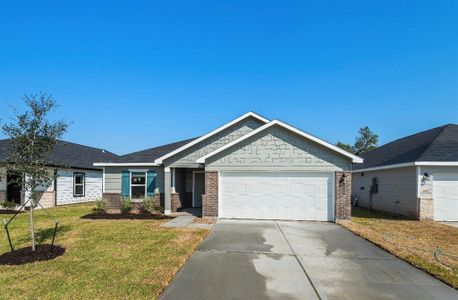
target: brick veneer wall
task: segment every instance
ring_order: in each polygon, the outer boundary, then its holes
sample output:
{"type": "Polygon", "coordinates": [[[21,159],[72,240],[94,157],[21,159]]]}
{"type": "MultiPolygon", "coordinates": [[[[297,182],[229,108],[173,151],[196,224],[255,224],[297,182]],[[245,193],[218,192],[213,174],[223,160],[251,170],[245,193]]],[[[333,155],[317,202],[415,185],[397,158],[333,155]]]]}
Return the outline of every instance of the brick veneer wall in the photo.
{"type": "Polygon", "coordinates": [[[218,217],[218,172],[213,171],[205,172],[205,193],[202,197],[202,217],[218,217]]]}
{"type": "Polygon", "coordinates": [[[108,212],[117,213],[120,211],[121,199],[121,194],[119,193],[103,193],[103,197],[107,202],[107,210],[108,212]]]}
{"type": "Polygon", "coordinates": [[[180,200],[180,193],[171,193],[171,211],[174,212],[175,212],[181,208],[182,208],[182,204],[180,200]]]}
{"type": "MultiPolygon", "coordinates": [[[[110,213],[118,213],[120,212],[121,202],[121,198],[122,198],[120,193],[103,193],[103,197],[107,202],[107,211],[110,213]]],[[[154,205],[159,205],[164,206],[164,195],[162,192],[161,194],[157,193],[153,196],[154,201],[154,205]]],[[[142,204],[141,202],[132,202],[133,213],[134,212],[138,212],[142,204]]]]}
{"type": "Polygon", "coordinates": [[[4,202],[5,200],[6,202],[7,193],[6,191],[0,191],[0,203],[4,202]]]}
{"type": "Polygon", "coordinates": [[[421,220],[433,220],[434,218],[434,203],[432,198],[420,198],[419,201],[419,209],[418,218],[421,220]]]}
{"type": "Polygon", "coordinates": [[[171,212],[175,212],[182,208],[188,208],[192,207],[192,193],[190,192],[185,192],[181,193],[172,193],[171,196],[171,212]]]}
{"type": "Polygon", "coordinates": [[[350,172],[336,172],[335,175],[335,219],[339,220],[351,219],[351,197],[352,175],[350,172]]]}
{"type": "Polygon", "coordinates": [[[54,207],[56,204],[55,197],[55,193],[54,191],[50,192],[46,191],[46,192],[37,193],[37,195],[39,198],[40,199],[39,202],[42,206],[46,208],[50,207],[54,207]]]}

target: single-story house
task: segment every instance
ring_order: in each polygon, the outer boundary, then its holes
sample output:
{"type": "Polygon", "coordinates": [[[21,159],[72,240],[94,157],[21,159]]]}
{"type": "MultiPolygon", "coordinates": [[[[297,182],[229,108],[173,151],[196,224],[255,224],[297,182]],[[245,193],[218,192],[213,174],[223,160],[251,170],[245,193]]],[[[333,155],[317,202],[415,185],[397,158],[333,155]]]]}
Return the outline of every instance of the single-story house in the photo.
{"type": "Polygon", "coordinates": [[[353,174],[353,187],[352,192],[359,206],[410,216],[420,219],[427,219],[441,221],[458,221],[458,125],[449,124],[396,140],[373,150],[363,155],[364,164],[354,165],[353,174]]]}
{"type": "MultiPolygon", "coordinates": [[[[41,200],[40,204],[45,207],[51,207],[57,205],[93,201],[102,197],[103,174],[102,168],[93,166],[94,162],[107,159],[113,159],[118,156],[105,150],[86,146],[59,140],[50,155],[48,164],[50,174],[55,174],[56,178],[50,186],[39,188],[41,200]]],[[[26,202],[29,196],[24,191],[20,182],[21,175],[9,172],[4,167],[0,169],[0,203],[6,200],[15,202],[20,205],[26,202]]],[[[9,139],[0,140],[0,163],[5,163],[11,150],[11,143],[9,139]]]]}
{"type": "Polygon", "coordinates": [[[203,217],[306,220],[332,221],[338,218],[349,218],[351,207],[351,169],[353,163],[361,163],[362,159],[314,136],[278,120],[271,121],[253,112],[249,112],[200,137],[137,152],[129,154],[110,160],[101,160],[93,165],[104,169],[104,196],[108,201],[108,209],[119,210],[121,198],[129,197],[135,201],[144,197],[152,197],[163,205],[167,214],[185,208],[201,208],[203,217]]]}

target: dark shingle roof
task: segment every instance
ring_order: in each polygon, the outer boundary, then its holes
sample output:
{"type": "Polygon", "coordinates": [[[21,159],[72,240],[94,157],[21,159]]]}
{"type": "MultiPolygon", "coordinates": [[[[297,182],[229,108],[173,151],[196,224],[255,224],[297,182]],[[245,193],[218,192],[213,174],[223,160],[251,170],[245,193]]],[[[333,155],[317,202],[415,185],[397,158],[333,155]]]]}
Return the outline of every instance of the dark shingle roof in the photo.
{"type": "Polygon", "coordinates": [[[458,125],[454,124],[449,124],[399,139],[379,147],[362,155],[364,162],[363,164],[354,164],[354,170],[360,169],[376,167],[388,165],[421,161],[442,161],[440,162],[458,161],[458,125]]]}
{"type": "Polygon", "coordinates": [[[115,159],[109,161],[105,161],[101,160],[98,162],[113,163],[153,163],[155,159],[156,159],[168,153],[173,151],[190,142],[197,138],[192,138],[190,139],[184,140],[173,143],[160,146],[128,154],[120,156],[115,159]]]}
{"type": "MultiPolygon", "coordinates": [[[[52,152],[49,157],[49,165],[63,167],[70,167],[84,169],[102,169],[92,165],[95,162],[114,159],[118,157],[117,155],[102,149],[86,146],[65,141],[58,140],[52,152]]],[[[0,140],[0,161],[5,162],[9,156],[11,144],[10,139],[0,140]]]]}

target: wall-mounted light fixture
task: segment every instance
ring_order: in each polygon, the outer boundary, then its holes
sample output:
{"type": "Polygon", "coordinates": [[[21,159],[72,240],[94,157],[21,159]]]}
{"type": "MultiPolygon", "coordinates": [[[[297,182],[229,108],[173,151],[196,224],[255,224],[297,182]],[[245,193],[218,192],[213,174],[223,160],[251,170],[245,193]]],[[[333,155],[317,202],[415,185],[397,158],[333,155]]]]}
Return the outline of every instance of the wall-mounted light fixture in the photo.
{"type": "Polygon", "coordinates": [[[421,179],[421,185],[425,185],[426,183],[430,178],[430,176],[428,172],[425,172],[421,179]]]}

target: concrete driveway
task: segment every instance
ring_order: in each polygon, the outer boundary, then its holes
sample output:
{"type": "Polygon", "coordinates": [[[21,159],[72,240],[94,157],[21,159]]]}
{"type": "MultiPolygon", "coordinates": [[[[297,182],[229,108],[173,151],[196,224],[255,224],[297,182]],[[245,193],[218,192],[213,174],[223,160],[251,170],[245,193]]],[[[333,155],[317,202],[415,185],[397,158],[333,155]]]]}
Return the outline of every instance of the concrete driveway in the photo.
{"type": "Polygon", "coordinates": [[[354,299],[458,299],[458,292],[423,272],[398,259],[361,238],[335,224],[329,223],[277,221],[220,220],[198,250],[194,253],[163,294],[161,299],[354,299]]]}

